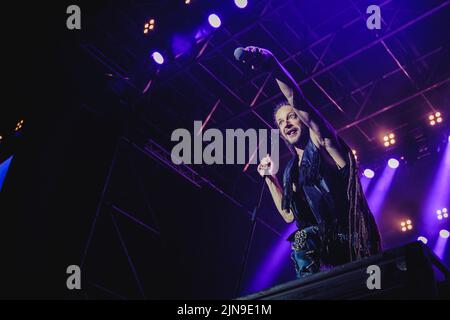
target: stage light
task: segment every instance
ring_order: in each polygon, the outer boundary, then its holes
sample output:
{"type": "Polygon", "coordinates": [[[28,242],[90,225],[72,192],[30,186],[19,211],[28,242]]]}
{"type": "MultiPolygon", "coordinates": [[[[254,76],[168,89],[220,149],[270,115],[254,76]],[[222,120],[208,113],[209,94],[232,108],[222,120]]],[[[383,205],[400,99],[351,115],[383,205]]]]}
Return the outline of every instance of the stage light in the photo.
{"type": "Polygon", "coordinates": [[[388,133],[390,134],[386,134],[383,138],[385,148],[386,147],[388,147],[396,143],[395,136],[396,135],[392,133],[388,133]]]}
{"type": "Polygon", "coordinates": [[[365,169],[363,173],[365,177],[370,178],[368,179],[372,179],[375,175],[374,171],[370,169],[365,169]]]}
{"type": "Polygon", "coordinates": [[[154,52],[153,52],[152,56],[154,60],[157,64],[161,64],[160,65],[164,63],[164,59],[162,55],[158,52],[156,51],[154,52]]]}
{"type": "Polygon", "coordinates": [[[432,127],[433,126],[439,123],[442,123],[443,120],[441,112],[436,112],[436,113],[429,115],[428,120],[429,118],[429,123],[432,127]]]}
{"type": "Polygon", "coordinates": [[[403,221],[400,223],[402,232],[407,232],[405,231],[412,230],[413,228],[412,221],[408,219],[409,220],[403,221]]]}
{"type": "Polygon", "coordinates": [[[388,164],[390,168],[395,169],[399,167],[399,161],[397,159],[391,158],[390,160],[389,158],[388,164]]]}
{"type": "Polygon", "coordinates": [[[189,0],[185,0],[185,4],[190,4],[192,2],[189,0]]]}
{"type": "Polygon", "coordinates": [[[246,7],[248,3],[248,1],[246,0],[234,0],[235,3],[238,8],[242,8],[241,9],[246,7]]]}
{"type": "Polygon", "coordinates": [[[221,21],[218,15],[214,14],[210,14],[208,18],[209,24],[213,27],[215,28],[219,28],[221,24],[221,21]]]}
{"type": "Polygon", "coordinates": [[[428,241],[427,238],[423,237],[424,236],[419,236],[417,240],[423,242],[421,243],[427,244],[428,241]]]}
{"type": "Polygon", "coordinates": [[[20,120],[16,125],[15,130],[16,132],[20,130],[22,127],[22,123],[23,125],[24,120],[20,120]]]}
{"type": "Polygon", "coordinates": [[[153,18],[148,21],[150,22],[145,23],[143,32],[145,33],[143,34],[147,34],[150,31],[154,30],[155,26],[155,18],[154,20],[153,18]]]}
{"type": "Polygon", "coordinates": [[[354,156],[355,160],[357,160],[358,159],[356,150],[353,149],[352,152],[354,156]]]}
{"type": "Polygon", "coordinates": [[[448,230],[442,229],[444,230],[441,230],[439,234],[440,236],[440,237],[444,238],[448,238],[449,236],[450,235],[448,230]]]}
{"type": "Polygon", "coordinates": [[[439,209],[436,211],[437,219],[440,220],[448,218],[448,212],[447,208],[442,208],[444,209],[439,209]]]}

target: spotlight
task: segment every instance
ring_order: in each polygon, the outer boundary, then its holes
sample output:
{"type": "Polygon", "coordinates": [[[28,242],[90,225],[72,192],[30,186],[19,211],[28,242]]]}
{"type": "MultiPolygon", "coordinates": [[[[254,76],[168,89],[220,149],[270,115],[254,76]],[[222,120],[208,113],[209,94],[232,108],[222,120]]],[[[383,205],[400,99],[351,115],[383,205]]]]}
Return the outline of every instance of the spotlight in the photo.
{"type": "Polygon", "coordinates": [[[357,160],[358,159],[356,150],[353,149],[352,152],[354,156],[355,160],[357,160]]]}
{"type": "Polygon", "coordinates": [[[402,232],[406,232],[408,230],[412,230],[413,228],[412,221],[408,219],[409,220],[403,221],[400,223],[402,232]]]}
{"type": "Polygon", "coordinates": [[[428,241],[427,238],[423,237],[424,236],[419,236],[417,240],[423,242],[421,243],[427,244],[428,241]]]}
{"type": "Polygon", "coordinates": [[[153,19],[151,19],[146,23],[145,23],[143,32],[145,33],[143,34],[147,34],[150,31],[154,30],[155,26],[155,19],[151,18],[153,19]]]}
{"type": "Polygon", "coordinates": [[[448,230],[442,229],[444,230],[441,230],[439,234],[440,236],[440,237],[444,238],[448,238],[449,236],[450,235],[448,230]]]}
{"type": "Polygon", "coordinates": [[[157,64],[161,64],[160,65],[164,63],[164,59],[162,55],[158,52],[156,51],[152,53],[152,56],[154,60],[157,64]]]}
{"type": "Polygon", "coordinates": [[[396,135],[392,133],[388,133],[390,134],[386,134],[383,138],[385,148],[386,147],[388,147],[396,143],[395,136],[396,135]]]}
{"type": "Polygon", "coordinates": [[[214,14],[210,14],[208,18],[209,24],[214,28],[219,28],[221,24],[221,21],[218,15],[214,14]]]}
{"type": "Polygon", "coordinates": [[[23,125],[24,120],[20,120],[16,125],[15,130],[16,132],[20,130],[22,127],[22,123],[23,125]]]}
{"type": "Polygon", "coordinates": [[[390,168],[395,169],[399,167],[399,161],[397,159],[391,158],[390,160],[389,158],[388,164],[390,168]]]}
{"type": "Polygon", "coordinates": [[[192,2],[189,0],[185,0],[185,4],[190,4],[192,2]]]}
{"type": "Polygon", "coordinates": [[[442,208],[444,209],[439,209],[436,211],[437,219],[440,220],[448,218],[448,212],[447,208],[442,208]]]}
{"type": "Polygon", "coordinates": [[[246,7],[248,3],[248,1],[246,0],[234,0],[235,4],[238,8],[242,8],[241,9],[246,7]]]}
{"type": "Polygon", "coordinates": [[[370,169],[365,169],[363,173],[364,175],[365,176],[370,179],[372,179],[375,175],[374,171],[370,169]]]}
{"type": "Polygon", "coordinates": [[[435,112],[435,113],[428,116],[429,123],[432,127],[433,126],[437,124],[442,123],[443,120],[441,112],[435,112]]]}

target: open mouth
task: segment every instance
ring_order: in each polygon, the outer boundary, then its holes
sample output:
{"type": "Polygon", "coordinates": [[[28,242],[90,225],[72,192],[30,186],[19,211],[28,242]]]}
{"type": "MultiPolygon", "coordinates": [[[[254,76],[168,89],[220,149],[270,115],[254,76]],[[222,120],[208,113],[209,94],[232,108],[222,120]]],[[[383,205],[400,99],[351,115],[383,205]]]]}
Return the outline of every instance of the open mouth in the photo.
{"type": "Polygon", "coordinates": [[[298,128],[294,128],[296,127],[292,128],[291,128],[287,130],[285,130],[286,135],[289,137],[295,136],[298,132],[299,131],[298,128]]]}

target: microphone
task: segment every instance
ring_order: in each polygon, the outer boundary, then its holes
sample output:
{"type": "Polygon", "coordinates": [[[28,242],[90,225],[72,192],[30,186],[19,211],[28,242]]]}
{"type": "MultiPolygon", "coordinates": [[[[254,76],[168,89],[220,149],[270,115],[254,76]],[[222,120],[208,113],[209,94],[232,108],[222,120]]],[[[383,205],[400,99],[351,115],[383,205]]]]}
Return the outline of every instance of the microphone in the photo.
{"type": "Polygon", "coordinates": [[[237,47],[234,52],[234,56],[237,61],[246,62],[250,56],[250,53],[242,47],[237,47]]]}

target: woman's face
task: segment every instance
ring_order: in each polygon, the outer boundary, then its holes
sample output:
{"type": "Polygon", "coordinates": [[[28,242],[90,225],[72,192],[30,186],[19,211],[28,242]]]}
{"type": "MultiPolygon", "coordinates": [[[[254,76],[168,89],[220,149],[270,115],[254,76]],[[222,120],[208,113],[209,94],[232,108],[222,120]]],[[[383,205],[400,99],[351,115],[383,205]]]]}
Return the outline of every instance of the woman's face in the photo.
{"type": "Polygon", "coordinates": [[[303,124],[295,112],[293,107],[289,105],[281,106],[277,111],[275,116],[276,122],[280,131],[282,136],[288,143],[293,145],[297,144],[300,139],[302,132],[303,124]]]}

